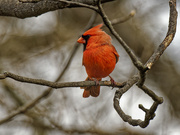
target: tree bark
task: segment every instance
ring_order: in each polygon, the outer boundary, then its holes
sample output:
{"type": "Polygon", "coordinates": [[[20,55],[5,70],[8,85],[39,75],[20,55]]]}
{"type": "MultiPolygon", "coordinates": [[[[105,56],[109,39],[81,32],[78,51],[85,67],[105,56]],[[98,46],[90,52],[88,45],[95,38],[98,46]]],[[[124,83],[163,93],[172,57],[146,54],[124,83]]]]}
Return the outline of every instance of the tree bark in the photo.
{"type": "MultiPolygon", "coordinates": [[[[0,0],[0,16],[8,16],[20,18],[35,17],[47,12],[56,10],[60,9],[69,8],[81,7],[78,5],[74,4],[70,4],[57,0],[0,0]]],[[[95,6],[97,4],[97,0],[69,0],[69,2],[76,2],[84,4],[91,5],[95,6]]],[[[102,3],[108,2],[114,0],[102,0],[102,3]]]]}

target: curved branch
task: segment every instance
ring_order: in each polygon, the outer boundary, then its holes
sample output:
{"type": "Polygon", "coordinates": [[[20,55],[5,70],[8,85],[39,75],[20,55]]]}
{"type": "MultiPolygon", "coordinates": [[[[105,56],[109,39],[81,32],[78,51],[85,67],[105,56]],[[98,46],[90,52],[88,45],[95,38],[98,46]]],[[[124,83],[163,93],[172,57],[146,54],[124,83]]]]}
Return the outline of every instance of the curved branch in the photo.
{"type": "Polygon", "coordinates": [[[170,0],[169,2],[170,6],[170,10],[169,27],[167,34],[167,35],[159,47],[154,54],[153,54],[145,65],[149,68],[143,71],[141,69],[140,72],[139,77],[137,74],[137,77],[135,76],[129,80],[128,81],[123,88],[120,88],[120,89],[116,91],[114,98],[114,107],[117,112],[124,121],[134,126],[139,126],[143,128],[147,127],[152,119],[155,117],[155,112],[159,104],[163,103],[163,98],[159,97],[151,90],[147,88],[144,84],[146,72],[146,70],[150,70],[153,64],[158,60],[165,50],[170,44],[174,37],[176,31],[177,19],[176,0],[170,0]],[[120,106],[120,99],[122,95],[132,87],[136,82],[137,84],[137,86],[141,89],[147,94],[154,100],[154,102],[150,108],[151,109],[147,109],[142,105],[140,103],[139,107],[141,110],[145,112],[145,116],[144,121],[143,121],[139,119],[132,119],[132,117],[124,113],[120,106]]]}
{"type": "Polygon", "coordinates": [[[160,57],[168,46],[169,46],[172,41],[174,37],[176,32],[177,18],[178,12],[177,14],[176,5],[176,0],[171,0],[169,1],[170,11],[169,22],[168,31],[166,36],[162,43],[161,43],[157,49],[147,62],[145,65],[146,65],[148,69],[152,69],[151,68],[154,64],[160,57]]]}
{"type": "Polygon", "coordinates": [[[176,31],[177,21],[177,17],[178,13],[176,9],[176,0],[170,0],[169,3],[170,9],[169,24],[167,34],[165,38],[154,53],[152,55],[149,59],[144,66],[145,68],[145,70],[141,70],[140,73],[140,75],[141,77],[138,85],[141,86],[144,84],[145,80],[145,78],[147,70],[150,70],[155,63],[155,62],[159,60],[160,56],[163,54],[166,49],[170,44],[174,38],[176,31]]]}
{"type": "Polygon", "coordinates": [[[128,115],[127,116],[121,108],[120,105],[120,99],[124,93],[128,91],[134,84],[138,82],[140,78],[139,79],[138,75],[134,75],[131,79],[129,79],[123,87],[116,91],[114,98],[114,107],[117,112],[124,121],[129,123],[130,125],[135,126],[141,126],[139,127],[144,128],[148,126],[151,119],[152,120],[155,116],[155,112],[159,104],[163,103],[163,98],[159,97],[152,91],[145,86],[141,87],[141,89],[151,97],[154,101],[154,102],[150,108],[151,109],[147,109],[140,104],[139,107],[139,108],[145,112],[145,116],[144,121],[143,121],[139,119],[132,119],[132,117],[128,115]]]}

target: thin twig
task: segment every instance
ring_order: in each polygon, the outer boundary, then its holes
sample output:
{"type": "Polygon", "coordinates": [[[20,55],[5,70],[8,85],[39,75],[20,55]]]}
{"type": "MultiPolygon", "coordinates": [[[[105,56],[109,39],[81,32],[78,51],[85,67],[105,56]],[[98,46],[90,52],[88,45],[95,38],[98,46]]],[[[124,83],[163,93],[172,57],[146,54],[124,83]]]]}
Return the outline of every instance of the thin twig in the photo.
{"type": "Polygon", "coordinates": [[[129,15],[124,17],[111,20],[111,24],[114,25],[119,23],[123,23],[127,21],[133,17],[135,17],[133,16],[137,13],[136,12],[135,10],[132,10],[129,15]]]}
{"type": "Polygon", "coordinates": [[[77,2],[64,0],[59,0],[57,1],[61,2],[71,5],[71,7],[76,6],[74,7],[80,6],[78,7],[83,7],[91,9],[97,12],[99,12],[97,7],[85,4],[77,2]]]}
{"type": "MultiPolygon", "coordinates": [[[[112,19],[111,22],[112,25],[117,25],[115,24],[123,23],[127,21],[133,17],[135,17],[133,16],[137,13],[136,12],[135,10],[132,10],[129,15],[121,18],[112,19]]],[[[103,25],[102,28],[107,26],[105,25],[103,25]]],[[[97,24],[96,23],[96,25],[97,25],[97,24]]]]}

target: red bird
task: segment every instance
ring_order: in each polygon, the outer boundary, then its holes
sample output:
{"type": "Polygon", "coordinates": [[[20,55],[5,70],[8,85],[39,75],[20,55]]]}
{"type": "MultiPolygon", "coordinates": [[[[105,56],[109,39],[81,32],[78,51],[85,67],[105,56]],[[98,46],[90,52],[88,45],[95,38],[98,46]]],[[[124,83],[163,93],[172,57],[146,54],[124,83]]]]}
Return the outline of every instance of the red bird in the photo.
{"type": "MultiPolygon", "coordinates": [[[[90,80],[96,81],[96,84],[98,84],[98,81],[101,81],[101,79],[108,76],[111,78],[111,82],[115,81],[108,75],[114,70],[114,69],[117,62],[118,62],[119,56],[115,48],[111,43],[111,37],[105,32],[100,29],[101,28],[103,24],[100,24],[86,31],[77,41],[79,43],[83,43],[84,47],[83,57],[83,61],[82,63],[85,67],[88,76],[85,81],[90,80]]],[[[90,95],[94,97],[96,97],[99,95],[100,91],[100,86],[90,86],[88,87],[83,87],[84,90],[83,97],[89,97],[90,95]]]]}

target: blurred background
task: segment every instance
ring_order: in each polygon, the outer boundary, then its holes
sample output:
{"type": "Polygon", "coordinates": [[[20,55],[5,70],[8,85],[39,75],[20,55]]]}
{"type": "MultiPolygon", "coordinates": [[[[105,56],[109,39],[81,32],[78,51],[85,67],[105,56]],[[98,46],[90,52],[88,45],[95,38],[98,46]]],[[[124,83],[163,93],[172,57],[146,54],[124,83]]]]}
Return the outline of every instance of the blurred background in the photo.
{"type": "MultiPolygon", "coordinates": [[[[74,135],[83,134],[135,135],[180,135],[180,78],[180,32],[179,28],[180,24],[178,20],[176,36],[171,44],[159,60],[148,73],[145,84],[159,96],[164,97],[164,103],[159,106],[156,112],[156,117],[152,120],[147,128],[143,129],[137,127],[133,127],[123,121],[116,112],[113,107],[113,97],[116,89],[111,90],[109,87],[101,87],[101,92],[99,97],[95,98],[91,97],[86,99],[82,98],[83,89],[77,88],[71,88],[55,89],[52,94],[27,112],[17,116],[10,122],[0,125],[0,135],[59,135],[70,134],[74,135]]],[[[73,56],[70,64],[58,82],[64,82],[83,81],[87,76],[85,69],[82,65],[83,45],[75,45],[77,40],[84,30],[94,12],[89,9],[83,8],[72,8],[49,12],[37,17],[23,19],[19,19],[11,17],[0,17],[0,72],[7,71],[23,76],[54,81],[59,77],[73,51],[75,52],[73,56]]],[[[168,28],[169,10],[169,5],[168,0],[132,0],[115,1],[106,3],[103,6],[110,20],[127,17],[132,10],[136,11],[135,16],[123,23],[118,23],[113,26],[119,34],[132,49],[142,62],[145,63],[165,37],[168,28]]],[[[0,80],[0,120],[18,108],[28,103],[34,99],[47,89],[47,87],[17,82],[11,79],[0,80]]],[[[138,108],[138,104],[142,104],[148,109],[154,101],[135,85],[121,98],[121,105],[126,114],[131,115],[134,119],[144,119],[144,112],[138,108]]],[[[120,59],[111,75],[115,80],[121,82],[125,81],[138,72],[137,71],[127,54],[112,35],[113,43],[120,55],[120,59]]],[[[94,25],[101,23],[103,22],[98,14],[95,19],[94,25]]],[[[102,27],[106,32],[111,35],[107,27],[102,27]]],[[[179,10],[180,4],[177,2],[177,9],[179,10]]],[[[104,78],[104,80],[109,80],[109,78],[104,78]]]]}

